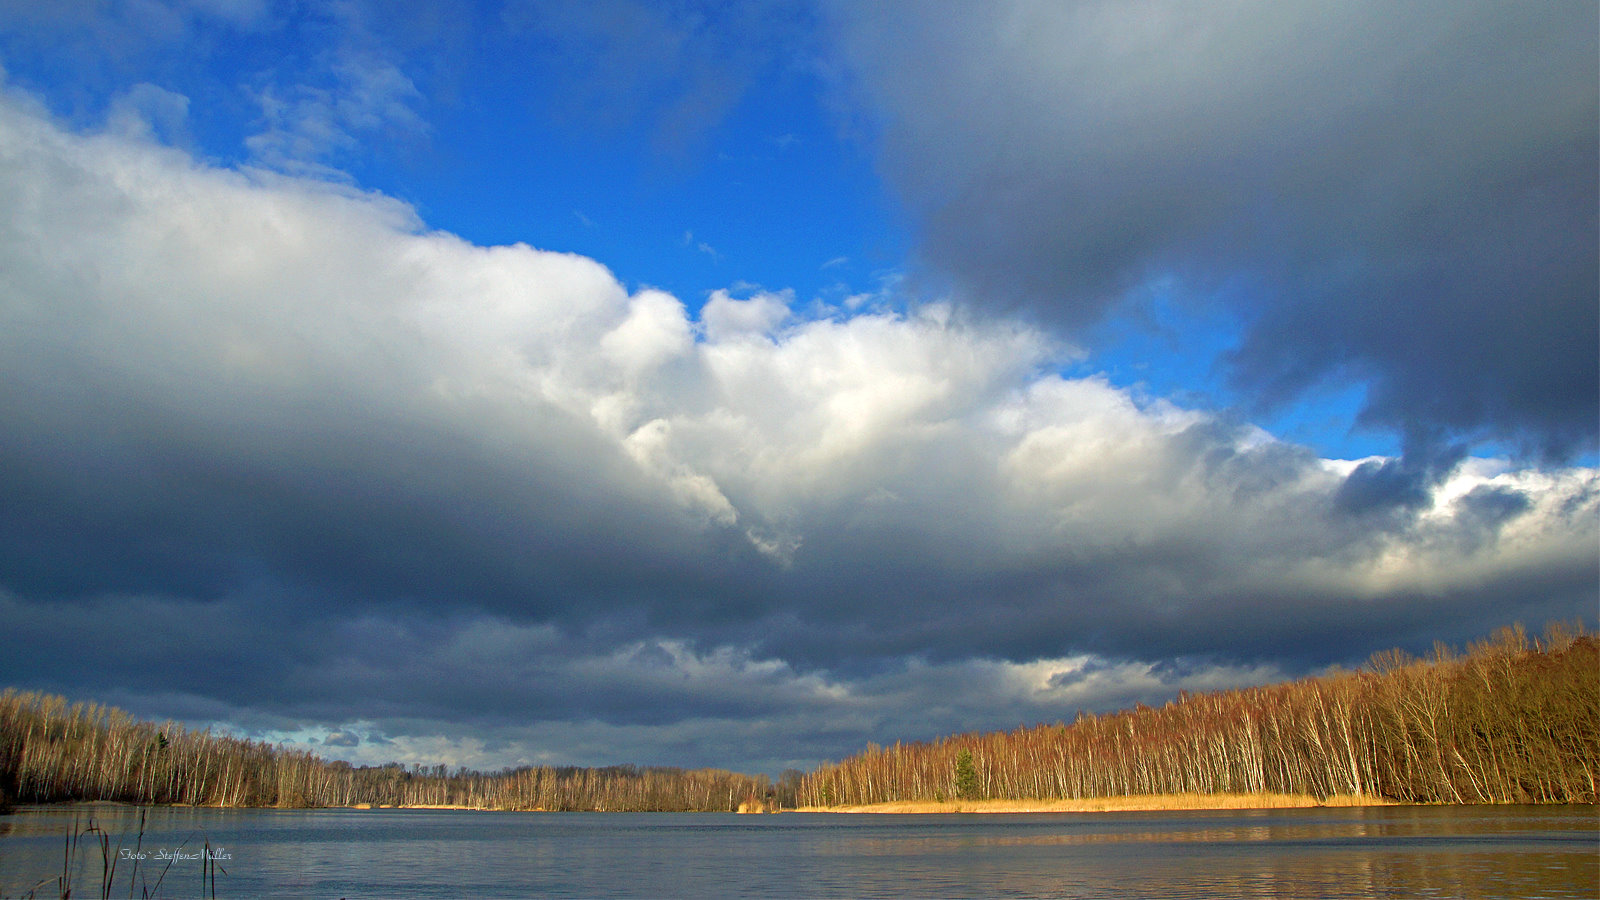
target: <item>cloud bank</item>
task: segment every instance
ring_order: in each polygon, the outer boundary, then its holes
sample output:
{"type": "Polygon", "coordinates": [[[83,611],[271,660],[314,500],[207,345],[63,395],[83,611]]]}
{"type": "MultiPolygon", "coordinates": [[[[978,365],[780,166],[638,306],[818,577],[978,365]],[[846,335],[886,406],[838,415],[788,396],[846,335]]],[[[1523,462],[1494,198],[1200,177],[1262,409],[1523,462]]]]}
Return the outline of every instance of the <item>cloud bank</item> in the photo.
{"type": "Polygon", "coordinates": [[[1058,373],[1072,353],[1032,325],[937,304],[841,310],[748,290],[716,293],[696,315],[671,294],[621,285],[598,261],[519,245],[483,247],[428,228],[406,204],[328,181],[207,164],[131,129],[75,133],[14,90],[0,98],[0,573],[7,643],[0,680],[305,742],[367,762],[398,758],[487,766],[524,762],[713,764],[773,771],[887,740],[1036,720],[1193,689],[1281,677],[1399,643],[1473,637],[1511,620],[1593,615],[1600,475],[1588,468],[1524,468],[1477,458],[1444,461],[1422,479],[1401,460],[1329,461],[1244,424],[1058,373]]]}

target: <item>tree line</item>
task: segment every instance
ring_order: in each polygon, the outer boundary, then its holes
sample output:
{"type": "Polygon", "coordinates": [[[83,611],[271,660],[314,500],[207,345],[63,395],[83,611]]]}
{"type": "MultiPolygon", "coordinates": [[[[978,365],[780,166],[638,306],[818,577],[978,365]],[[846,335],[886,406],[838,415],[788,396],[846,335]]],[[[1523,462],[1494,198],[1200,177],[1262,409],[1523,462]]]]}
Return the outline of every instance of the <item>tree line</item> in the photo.
{"type": "Polygon", "coordinates": [[[734,811],[741,805],[763,804],[771,791],[767,778],[713,769],[619,766],[599,768],[537,766],[487,773],[443,767],[363,766],[324,760],[307,751],[135,719],[123,711],[91,703],[69,703],[62,697],[9,690],[0,693],[0,806],[8,797],[16,802],[39,803],[76,800],[239,807],[314,807],[452,805],[489,809],[572,811],[734,811]]]}
{"type": "Polygon", "coordinates": [[[1161,708],[1146,707],[998,733],[955,735],[931,742],[878,746],[807,773],[789,770],[778,781],[723,770],[652,767],[524,767],[488,773],[434,766],[355,766],[289,747],[135,719],[119,709],[8,689],[0,694],[0,804],[86,800],[239,807],[452,806],[505,810],[714,811],[947,799],[1081,799],[1146,794],[1272,793],[1388,798],[1404,802],[1497,803],[1596,802],[1600,760],[1600,643],[1578,626],[1553,625],[1534,641],[1517,625],[1458,653],[1440,644],[1426,660],[1394,650],[1375,655],[1362,671],[1338,671],[1283,684],[1180,696],[1161,708]]]}
{"type": "Polygon", "coordinates": [[[1520,625],[1509,627],[1459,653],[1439,643],[1429,659],[1415,659],[1396,649],[1375,655],[1362,671],[1342,671],[1271,686],[1184,695],[1160,708],[1142,707],[1106,715],[1080,714],[1073,723],[1020,727],[1008,733],[962,734],[926,743],[877,746],[804,775],[796,791],[800,805],[822,806],[947,799],[1080,799],[1144,794],[1281,793],[1324,797],[1343,795],[1432,803],[1595,803],[1600,765],[1600,644],[1578,625],[1550,625],[1542,639],[1531,640],[1520,625]]]}

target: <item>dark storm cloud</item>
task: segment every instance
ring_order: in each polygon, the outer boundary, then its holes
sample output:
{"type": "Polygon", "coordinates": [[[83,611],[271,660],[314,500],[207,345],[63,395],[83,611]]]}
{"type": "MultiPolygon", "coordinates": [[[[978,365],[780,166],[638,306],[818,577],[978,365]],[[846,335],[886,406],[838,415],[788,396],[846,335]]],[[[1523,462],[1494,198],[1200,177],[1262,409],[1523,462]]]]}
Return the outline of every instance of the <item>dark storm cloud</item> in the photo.
{"type": "MultiPolygon", "coordinates": [[[[136,408],[150,399],[119,396],[120,384],[82,385],[99,396],[72,423],[56,420],[44,432],[26,428],[28,403],[63,404],[62,396],[0,389],[0,413],[17,425],[0,438],[0,495],[8,511],[0,535],[14,551],[0,561],[0,572],[15,589],[37,596],[70,596],[109,591],[212,597],[256,580],[281,582],[284,590],[338,593],[353,602],[424,598],[559,617],[576,589],[597,606],[657,586],[656,574],[677,572],[698,591],[719,587],[715,579],[697,584],[677,560],[708,552],[707,540],[667,515],[616,496],[630,478],[614,447],[600,446],[557,417],[518,422],[528,460],[507,459],[432,424],[377,422],[358,408],[299,408],[275,425],[235,421],[226,413],[200,431],[171,420],[193,412],[136,408]],[[636,569],[616,569],[607,545],[626,545],[636,569]],[[561,452],[588,455],[581,470],[563,462],[561,452]]],[[[244,407],[260,398],[234,397],[244,407]]],[[[470,418],[453,427],[474,428],[470,418]]]]}
{"type": "Polygon", "coordinates": [[[1466,455],[1465,447],[1444,448],[1426,447],[1419,450],[1412,448],[1400,458],[1364,461],[1347,475],[1335,498],[1335,506],[1339,511],[1359,516],[1382,512],[1413,511],[1432,502],[1432,487],[1450,473],[1466,455]]]}
{"type": "Polygon", "coordinates": [[[1595,7],[1585,4],[1449,3],[1142,3],[840,4],[835,17],[862,96],[881,113],[884,169],[922,221],[922,260],[952,278],[966,300],[991,308],[1028,310],[1071,329],[1093,322],[1146,282],[1175,277],[1181,299],[1232,306],[1250,323],[1231,361],[1233,377],[1268,406],[1329,379],[1369,383],[1363,422],[1402,431],[1413,444],[1490,437],[1557,458],[1595,448],[1600,400],[1596,195],[1600,68],[1595,7]]]}
{"type": "Polygon", "coordinates": [[[1466,515],[1475,518],[1487,528],[1496,529],[1511,519],[1524,513],[1530,508],[1530,499],[1524,492],[1484,486],[1474,489],[1462,499],[1466,515]]]}

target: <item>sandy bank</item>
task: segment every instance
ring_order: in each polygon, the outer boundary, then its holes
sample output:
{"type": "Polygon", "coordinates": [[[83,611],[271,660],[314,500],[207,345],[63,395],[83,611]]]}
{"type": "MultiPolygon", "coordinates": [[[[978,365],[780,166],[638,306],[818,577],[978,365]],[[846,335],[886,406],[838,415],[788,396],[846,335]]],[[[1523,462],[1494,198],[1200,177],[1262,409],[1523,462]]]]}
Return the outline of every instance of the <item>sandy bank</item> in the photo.
{"type": "Polygon", "coordinates": [[[397,807],[404,809],[452,810],[488,810],[488,807],[472,806],[461,804],[404,804],[397,807]]]}
{"type": "Polygon", "coordinates": [[[461,804],[404,804],[398,805],[386,804],[358,803],[341,808],[360,810],[383,809],[412,809],[435,810],[466,810],[493,811],[491,807],[465,805],[461,804]]]}
{"type": "Polygon", "coordinates": [[[1340,795],[1321,799],[1307,795],[1262,793],[1258,794],[1190,794],[1144,795],[1075,799],[943,801],[904,801],[852,806],[804,807],[794,811],[801,812],[912,814],[947,813],[1065,813],[1170,810],[1257,809],[1392,805],[1393,801],[1375,797],[1340,795]]]}

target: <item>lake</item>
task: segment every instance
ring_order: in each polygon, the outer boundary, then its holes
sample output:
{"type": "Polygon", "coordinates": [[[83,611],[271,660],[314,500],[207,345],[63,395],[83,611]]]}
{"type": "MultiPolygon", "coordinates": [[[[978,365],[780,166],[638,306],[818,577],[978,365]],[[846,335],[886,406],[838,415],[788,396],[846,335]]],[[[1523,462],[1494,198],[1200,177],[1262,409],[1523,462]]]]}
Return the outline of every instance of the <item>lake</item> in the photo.
{"type": "MultiPolygon", "coordinates": [[[[1339,898],[1396,897],[1513,898],[1600,896],[1600,824],[1595,807],[1415,807],[1064,814],[946,815],[524,813],[417,810],[238,810],[158,808],[148,810],[139,864],[140,887],[156,885],[166,855],[198,853],[207,841],[218,856],[217,897],[414,898],[495,897],[1248,897],[1339,898]]],[[[38,896],[55,896],[65,834],[93,819],[110,834],[110,855],[139,841],[139,810],[110,804],[23,808],[0,818],[0,896],[17,897],[48,877],[38,896]]],[[[192,857],[173,862],[156,897],[199,896],[203,865],[192,857]]],[[[74,894],[99,895],[102,850],[82,838],[74,894]]],[[[128,896],[132,858],[119,860],[111,896],[128,896]]]]}

